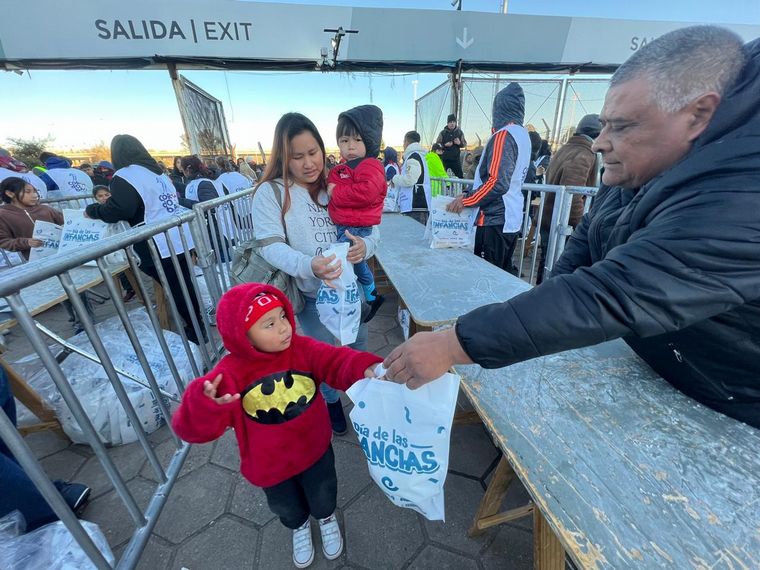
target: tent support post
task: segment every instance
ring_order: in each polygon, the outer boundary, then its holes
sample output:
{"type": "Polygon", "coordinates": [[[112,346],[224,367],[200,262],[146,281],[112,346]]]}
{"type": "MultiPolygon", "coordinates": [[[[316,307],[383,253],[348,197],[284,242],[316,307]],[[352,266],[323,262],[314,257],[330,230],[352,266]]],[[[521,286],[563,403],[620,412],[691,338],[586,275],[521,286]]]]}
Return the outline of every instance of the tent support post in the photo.
{"type": "Polygon", "coordinates": [[[183,96],[181,79],[177,70],[176,64],[168,62],[167,67],[173,86],[177,103],[181,118],[186,139],[188,143],[190,153],[200,155],[200,149],[196,140],[191,134],[189,127],[189,122],[187,118],[187,111],[183,96]]]}

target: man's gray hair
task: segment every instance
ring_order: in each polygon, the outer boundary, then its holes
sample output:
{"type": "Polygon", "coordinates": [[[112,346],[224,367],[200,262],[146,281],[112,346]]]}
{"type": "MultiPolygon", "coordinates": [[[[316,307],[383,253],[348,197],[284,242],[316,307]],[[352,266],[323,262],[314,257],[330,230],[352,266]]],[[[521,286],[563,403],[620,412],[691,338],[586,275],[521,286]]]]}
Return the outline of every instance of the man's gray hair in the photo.
{"type": "Polygon", "coordinates": [[[713,91],[722,96],[734,84],[746,63],[746,56],[741,38],[730,30],[716,26],[702,25],[678,29],[668,33],[643,46],[617,69],[610,81],[610,88],[634,79],[644,78],[650,81],[653,100],[661,110],[670,113],[678,111],[702,94],[713,91]]]}

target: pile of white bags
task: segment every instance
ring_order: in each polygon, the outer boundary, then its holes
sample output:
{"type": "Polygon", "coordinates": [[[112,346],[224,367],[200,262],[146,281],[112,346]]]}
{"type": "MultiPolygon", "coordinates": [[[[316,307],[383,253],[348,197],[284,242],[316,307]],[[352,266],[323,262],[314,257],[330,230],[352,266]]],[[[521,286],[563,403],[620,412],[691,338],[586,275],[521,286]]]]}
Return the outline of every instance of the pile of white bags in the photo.
{"type": "MultiPolygon", "coordinates": [[[[119,402],[103,367],[77,354],[70,354],[60,365],[62,370],[103,442],[112,445],[128,444],[137,440],[137,436],[119,402]]],[[[174,397],[178,397],[178,390],[145,309],[140,308],[129,312],[130,319],[159,387],[174,397]]],[[[147,386],[145,375],[118,316],[115,316],[95,326],[116,369],[137,377],[147,386]]],[[[84,434],[52,381],[46,369],[42,368],[30,378],[29,383],[44,399],[51,403],[64,430],[73,442],[87,444],[84,434]]],[[[120,373],[120,379],[146,433],[152,433],[164,424],[165,419],[151,390],[120,373]]],[[[180,336],[172,332],[162,331],[182,380],[188,382],[195,376],[180,336]]],[[[72,344],[91,354],[96,354],[85,332],[67,340],[72,344]]],[[[39,359],[34,356],[14,364],[22,375],[24,367],[33,368],[39,359]]],[[[200,363],[200,356],[196,345],[190,344],[196,362],[200,363]]],[[[169,397],[164,396],[164,400],[171,409],[169,397]]]]}
{"type": "MultiPolygon", "coordinates": [[[[367,459],[371,477],[395,505],[416,510],[430,520],[444,520],[444,485],[447,473],[451,427],[457,399],[460,377],[454,374],[446,374],[416,390],[411,390],[402,384],[374,379],[363,379],[356,383],[346,392],[355,404],[350,414],[351,422],[367,459]]],[[[381,377],[385,372],[380,364],[376,373],[381,377]]]]}
{"type": "MultiPolygon", "coordinates": [[[[84,570],[96,568],[63,523],[59,521],[41,527],[24,535],[26,523],[22,514],[18,511],[13,511],[0,519],[0,567],[4,570],[84,570]]],[[[113,565],[115,560],[107,541],[97,524],[81,520],[82,526],[109,564],[113,565]]]]}

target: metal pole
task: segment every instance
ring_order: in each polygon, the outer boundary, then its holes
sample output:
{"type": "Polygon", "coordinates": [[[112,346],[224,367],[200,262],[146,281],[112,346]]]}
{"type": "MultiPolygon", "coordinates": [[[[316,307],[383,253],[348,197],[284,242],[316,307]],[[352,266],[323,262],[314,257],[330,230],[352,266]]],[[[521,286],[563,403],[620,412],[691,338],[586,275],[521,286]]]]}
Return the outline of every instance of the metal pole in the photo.
{"type": "Polygon", "coordinates": [[[171,79],[181,118],[191,154],[200,154],[200,148],[196,139],[191,132],[189,120],[187,116],[187,111],[182,90],[182,82],[176,68],[176,64],[170,63],[167,66],[171,79]]]}

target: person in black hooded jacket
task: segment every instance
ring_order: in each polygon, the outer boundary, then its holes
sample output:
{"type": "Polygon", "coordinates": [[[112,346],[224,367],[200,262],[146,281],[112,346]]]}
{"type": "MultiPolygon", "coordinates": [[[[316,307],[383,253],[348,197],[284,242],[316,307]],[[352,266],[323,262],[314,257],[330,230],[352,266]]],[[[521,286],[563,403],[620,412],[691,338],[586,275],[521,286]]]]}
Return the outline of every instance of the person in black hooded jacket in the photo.
{"type": "MultiPolygon", "coordinates": [[[[87,217],[110,223],[125,221],[132,227],[146,221],[146,200],[159,202],[159,194],[151,188],[144,187],[139,189],[125,178],[126,168],[136,165],[155,175],[165,179],[164,191],[169,192],[169,188],[176,198],[176,192],[169,178],[162,174],[162,170],[140,141],[130,135],[116,135],[111,141],[111,156],[116,171],[110,183],[111,195],[104,205],[97,203],[88,205],[85,211],[87,217]]],[[[185,323],[185,331],[190,341],[198,344],[198,338],[191,323],[190,310],[194,312],[200,325],[202,322],[199,303],[196,297],[191,293],[192,308],[188,308],[181,291],[180,278],[175,271],[171,257],[163,257],[161,263],[181,317],[185,323]]],[[[159,275],[149,251],[147,242],[140,242],[134,245],[134,250],[140,259],[140,270],[159,282],[159,275]]],[[[177,255],[183,280],[192,292],[190,271],[183,255],[177,255]]],[[[166,196],[162,195],[162,201],[166,202],[166,196]]]]}
{"type": "Polygon", "coordinates": [[[455,363],[475,362],[486,368],[500,367],[524,360],[622,337],[654,370],[683,393],[720,412],[760,429],[760,98],[760,39],[744,46],[733,32],[714,26],[694,26],[670,32],[641,48],[614,73],[600,118],[604,128],[592,147],[604,155],[603,187],[569,241],[549,280],[505,303],[485,306],[463,315],[451,331],[419,334],[393,352],[386,361],[391,374],[415,387],[439,375],[455,363]]]}

